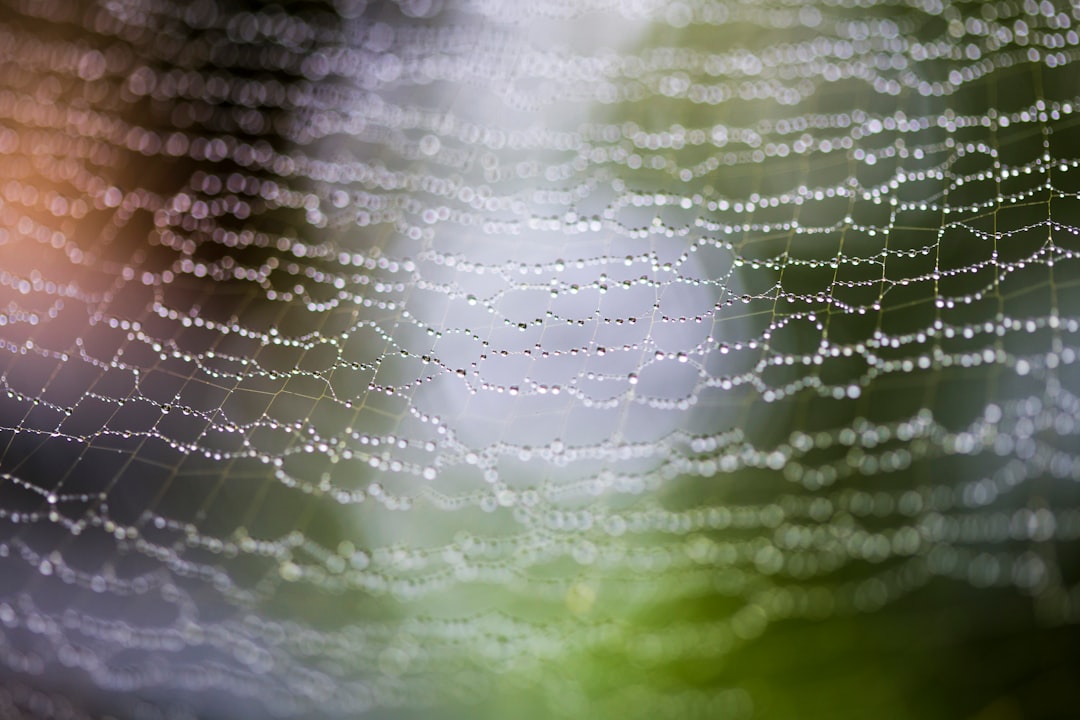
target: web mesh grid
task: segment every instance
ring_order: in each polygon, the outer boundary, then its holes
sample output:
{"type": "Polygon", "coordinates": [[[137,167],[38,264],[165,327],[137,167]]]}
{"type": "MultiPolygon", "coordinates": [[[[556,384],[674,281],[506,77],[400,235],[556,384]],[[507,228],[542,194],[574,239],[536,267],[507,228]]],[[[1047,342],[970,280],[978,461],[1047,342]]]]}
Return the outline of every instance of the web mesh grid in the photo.
{"type": "Polygon", "coordinates": [[[5,1],[0,17],[0,714],[16,717],[428,717],[889,717],[1023,716],[1071,709],[1077,591],[1078,237],[1077,8],[1053,2],[302,3],[5,1]]]}

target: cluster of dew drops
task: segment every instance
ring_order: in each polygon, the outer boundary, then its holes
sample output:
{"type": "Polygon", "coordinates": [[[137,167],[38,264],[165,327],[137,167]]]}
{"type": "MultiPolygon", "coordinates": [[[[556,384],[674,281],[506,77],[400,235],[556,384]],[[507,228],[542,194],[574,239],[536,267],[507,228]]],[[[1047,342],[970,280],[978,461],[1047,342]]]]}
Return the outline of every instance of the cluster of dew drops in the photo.
{"type": "MultiPolygon", "coordinates": [[[[441,23],[438,3],[402,2],[399,13],[373,19],[355,2],[306,14],[155,2],[74,6],[50,0],[10,4],[20,17],[0,25],[0,253],[36,258],[0,268],[0,351],[12,359],[0,377],[5,432],[132,453],[154,443],[173,453],[178,483],[189,461],[252,473],[343,514],[374,511],[400,525],[422,510],[443,519],[447,541],[421,545],[354,534],[329,547],[301,529],[263,538],[242,525],[223,535],[157,506],[128,521],[109,509],[123,499],[12,471],[0,477],[13,500],[0,519],[17,530],[0,544],[0,558],[32,568],[44,581],[176,607],[175,621],[151,627],[43,607],[30,592],[0,593],[0,624],[41,638],[37,651],[0,648],[0,663],[33,676],[58,663],[83,669],[103,690],[222,687],[226,681],[179,657],[195,646],[226,659],[230,692],[269,697],[286,711],[404,704],[414,681],[430,700],[447,689],[428,675],[456,654],[473,658],[479,684],[495,666],[527,674],[570,653],[620,647],[643,666],[727,655],[780,619],[875,611],[941,576],[1048,597],[1052,618],[1070,622],[1079,591],[1062,580],[1044,546],[1080,537],[1080,509],[1040,505],[1026,497],[1030,480],[1080,480],[1080,464],[1068,449],[1080,404],[1066,372],[1077,360],[1080,319],[1055,299],[1035,308],[1007,304],[1037,269],[1047,289],[1068,278],[1080,247],[1071,217],[1080,155],[1054,137],[1074,119],[1080,98],[1038,95],[1020,106],[953,110],[951,99],[1020,68],[1032,75],[1065,72],[1080,48],[1076,11],[1050,2],[919,3],[916,11],[883,19],[857,3],[669,3],[581,4],[576,11],[671,28],[739,23],[759,28],[761,43],[751,48],[638,47],[590,52],[520,40],[529,22],[576,22],[564,4],[467,4],[441,23]],[[500,612],[353,624],[333,633],[252,613],[202,621],[190,585],[208,585],[224,605],[248,609],[288,592],[383,597],[409,608],[475,585],[491,585],[563,608],[565,619],[540,625],[500,612]],[[901,419],[871,420],[878,384],[956,370],[1024,389],[980,402],[959,426],[924,408],[901,419]],[[663,417],[654,435],[625,442],[626,427],[599,441],[519,441],[509,429],[475,439],[469,403],[522,418],[550,407],[607,417],[663,417]],[[715,427],[689,418],[728,397],[738,406],[806,407],[813,398],[855,410],[837,425],[763,440],[752,425],[715,427]],[[634,605],[719,593],[743,600],[734,615],[639,632],[602,614],[612,586],[634,605]],[[448,109],[434,88],[446,85],[493,107],[557,118],[561,104],[608,108],[582,122],[518,127],[448,109]],[[750,474],[778,479],[769,502],[664,504],[671,486],[733,483],[750,474]],[[135,575],[79,567],[65,556],[65,541],[93,533],[159,568],[135,575]],[[874,483],[943,458],[993,459],[961,482],[874,483]],[[930,302],[927,322],[900,332],[884,321],[912,291],[930,302]],[[166,192],[130,171],[157,162],[187,173],[166,192]],[[753,123],[689,122],[740,105],[770,109],[753,123]],[[121,648],[178,659],[137,669],[109,662],[121,648]],[[455,521],[473,510],[501,518],[501,532],[478,533],[455,521]],[[43,385],[26,382],[16,366],[32,360],[57,369],[43,385]],[[850,318],[874,320],[860,338],[835,340],[835,327],[850,318]],[[39,30],[46,22],[79,28],[82,40],[59,39],[39,30]],[[45,548],[29,530],[58,527],[67,540],[45,548]],[[780,168],[797,178],[782,188],[753,181],[780,168]],[[843,105],[830,92],[855,87],[867,110],[843,105]],[[661,122],[645,122],[630,110],[645,101],[660,109],[661,122]],[[258,387],[271,400],[262,406],[228,401],[258,387]],[[256,582],[238,581],[244,561],[265,569],[256,582]],[[843,567],[860,568],[850,582],[826,584],[843,567]],[[748,179],[740,194],[716,179],[725,175],[748,179]],[[558,577],[542,570],[563,561],[577,569],[558,577]],[[1024,158],[1009,148],[1037,137],[1024,158]],[[180,385],[156,381],[165,365],[180,385]]],[[[742,712],[740,695],[716,696],[742,712]]]]}

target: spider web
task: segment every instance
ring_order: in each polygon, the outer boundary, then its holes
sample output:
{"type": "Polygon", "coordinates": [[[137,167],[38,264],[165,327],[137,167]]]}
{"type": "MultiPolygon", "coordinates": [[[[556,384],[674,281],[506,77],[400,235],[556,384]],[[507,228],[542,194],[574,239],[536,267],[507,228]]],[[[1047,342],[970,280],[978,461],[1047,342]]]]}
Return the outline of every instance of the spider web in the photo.
{"type": "Polygon", "coordinates": [[[1023,680],[990,652],[1040,652],[1064,668],[1073,657],[1046,648],[1077,620],[1078,280],[1077,8],[1053,2],[537,2],[259,3],[6,0],[0,19],[0,707],[8,717],[352,717],[362,714],[552,717],[785,717],[889,708],[907,718],[971,715],[1023,680]],[[865,684],[864,664],[881,663],[887,681],[865,684]]]}

